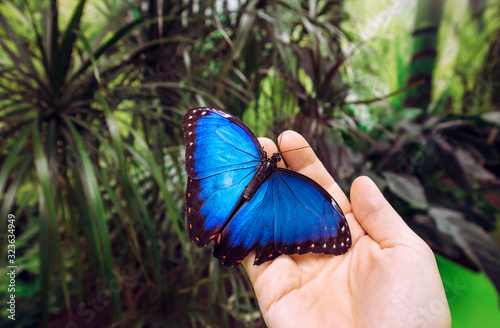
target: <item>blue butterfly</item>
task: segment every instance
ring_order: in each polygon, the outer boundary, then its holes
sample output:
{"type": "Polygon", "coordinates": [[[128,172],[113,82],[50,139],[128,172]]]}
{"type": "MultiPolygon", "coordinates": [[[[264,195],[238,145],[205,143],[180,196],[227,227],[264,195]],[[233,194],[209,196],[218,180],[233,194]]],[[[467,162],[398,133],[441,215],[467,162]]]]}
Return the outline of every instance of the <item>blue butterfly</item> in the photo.
{"type": "Polygon", "coordinates": [[[186,146],[186,169],[188,176],[186,195],[186,210],[187,226],[190,239],[200,247],[206,246],[211,240],[215,241],[213,255],[227,266],[234,266],[240,263],[252,249],[256,252],[254,265],[258,265],[276,258],[283,254],[304,254],[309,252],[340,255],[348,251],[351,245],[350,231],[343,212],[327,191],[310,178],[293,171],[276,167],[282,154],[276,153],[269,159],[254,134],[240,120],[229,114],[213,108],[193,108],[187,112],[183,119],[183,127],[186,146]]]}

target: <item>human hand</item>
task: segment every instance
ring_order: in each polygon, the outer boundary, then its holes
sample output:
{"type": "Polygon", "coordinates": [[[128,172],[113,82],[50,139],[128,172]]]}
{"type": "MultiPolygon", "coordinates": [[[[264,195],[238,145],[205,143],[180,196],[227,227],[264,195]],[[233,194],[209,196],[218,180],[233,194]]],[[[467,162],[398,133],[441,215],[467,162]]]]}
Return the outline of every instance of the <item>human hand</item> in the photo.
{"type": "MultiPolygon", "coordinates": [[[[284,153],[285,160],[291,169],[312,178],[330,193],[342,208],[351,229],[352,247],[346,254],[335,256],[311,253],[302,255],[281,256],[273,261],[257,266],[252,266],[255,256],[253,252],[243,260],[243,264],[253,285],[264,318],[268,327],[451,327],[449,307],[433,253],[426,243],[413,232],[385,199],[374,183],[368,177],[359,177],[353,182],[350,195],[351,203],[318,159],[303,137],[293,131],[287,131],[279,138],[281,151],[306,147],[302,149],[284,153]]],[[[258,138],[270,157],[277,150],[275,144],[268,138],[258,138]]]]}

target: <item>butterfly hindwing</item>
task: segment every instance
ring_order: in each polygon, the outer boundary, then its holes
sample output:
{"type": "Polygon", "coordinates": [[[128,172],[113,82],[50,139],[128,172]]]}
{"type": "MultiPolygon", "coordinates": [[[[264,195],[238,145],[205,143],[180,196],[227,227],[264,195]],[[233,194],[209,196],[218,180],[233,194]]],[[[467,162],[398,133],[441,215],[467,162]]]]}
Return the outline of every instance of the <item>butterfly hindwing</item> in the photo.
{"type": "Polygon", "coordinates": [[[256,257],[265,257],[268,261],[282,255],[274,249],[273,239],[274,229],[274,210],[273,191],[270,180],[264,182],[252,199],[243,205],[223,230],[221,234],[221,238],[215,242],[214,251],[214,256],[227,266],[234,266],[241,262],[248,254],[252,250],[256,250],[256,257]]]}
{"type": "Polygon", "coordinates": [[[325,189],[309,178],[293,171],[281,169],[277,169],[273,176],[274,202],[275,217],[274,244],[277,251],[285,255],[298,254],[304,254],[308,252],[340,255],[347,252],[352,242],[348,225],[342,210],[325,189]]]}
{"type": "Polygon", "coordinates": [[[184,116],[183,127],[186,144],[186,169],[188,173],[188,180],[186,194],[186,214],[189,239],[201,247],[207,245],[211,239],[215,238],[225,224],[233,209],[239,201],[243,190],[256,172],[256,167],[260,162],[260,155],[261,149],[255,137],[242,122],[228,114],[209,108],[193,108],[184,116]]]}
{"type": "Polygon", "coordinates": [[[350,231],[342,211],[328,193],[314,181],[298,173],[278,168],[264,183],[253,198],[243,205],[222,231],[220,240],[216,241],[214,249],[214,256],[219,259],[227,266],[237,265],[253,248],[256,252],[254,264],[258,265],[276,258],[282,254],[304,254],[309,252],[339,255],[345,253],[351,245],[350,231]]]}

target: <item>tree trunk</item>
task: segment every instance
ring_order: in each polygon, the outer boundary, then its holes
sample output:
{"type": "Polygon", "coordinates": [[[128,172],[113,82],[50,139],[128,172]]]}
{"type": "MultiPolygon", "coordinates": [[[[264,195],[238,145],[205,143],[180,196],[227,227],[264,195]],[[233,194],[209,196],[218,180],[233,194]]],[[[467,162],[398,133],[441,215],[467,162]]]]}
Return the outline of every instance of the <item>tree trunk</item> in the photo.
{"type": "Polygon", "coordinates": [[[410,61],[408,77],[406,81],[407,87],[411,88],[407,92],[403,105],[407,107],[417,107],[426,110],[431,100],[432,86],[432,77],[437,54],[438,31],[442,15],[444,0],[419,0],[417,4],[417,9],[413,34],[412,32],[413,42],[413,49],[410,61]]]}

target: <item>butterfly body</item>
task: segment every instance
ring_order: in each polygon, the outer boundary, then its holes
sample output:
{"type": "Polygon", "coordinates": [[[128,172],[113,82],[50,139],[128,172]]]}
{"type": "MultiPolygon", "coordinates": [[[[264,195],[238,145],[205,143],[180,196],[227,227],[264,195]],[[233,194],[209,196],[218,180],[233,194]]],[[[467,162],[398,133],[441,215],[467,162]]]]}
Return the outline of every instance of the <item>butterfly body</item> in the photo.
{"type": "Polygon", "coordinates": [[[275,153],[269,158],[251,131],[238,119],[222,111],[210,108],[195,108],[188,111],[183,120],[183,127],[186,144],[186,169],[188,176],[186,195],[186,215],[188,232],[191,240],[202,248],[214,239],[214,256],[228,266],[237,265],[253,249],[256,253],[255,264],[261,264],[284,254],[304,254],[310,252],[336,255],[345,253],[351,245],[349,228],[341,209],[327,192],[314,181],[298,173],[277,167],[281,157],[281,153],[275,153]]]}
{"type": "Polygon", "coordinates": [[[242,195],[246,200],[250,200],[255,194],[260,187],[277,168],[277,163],[281,160],[281,155],[278,153],[274,153],[272,157],[269,160],[265,151],[264,153],[265,158],[260,159],[263,161],[257,167],[257,172],[253,178],[252,178],[247,186],[244,190],[242,195]]]}

